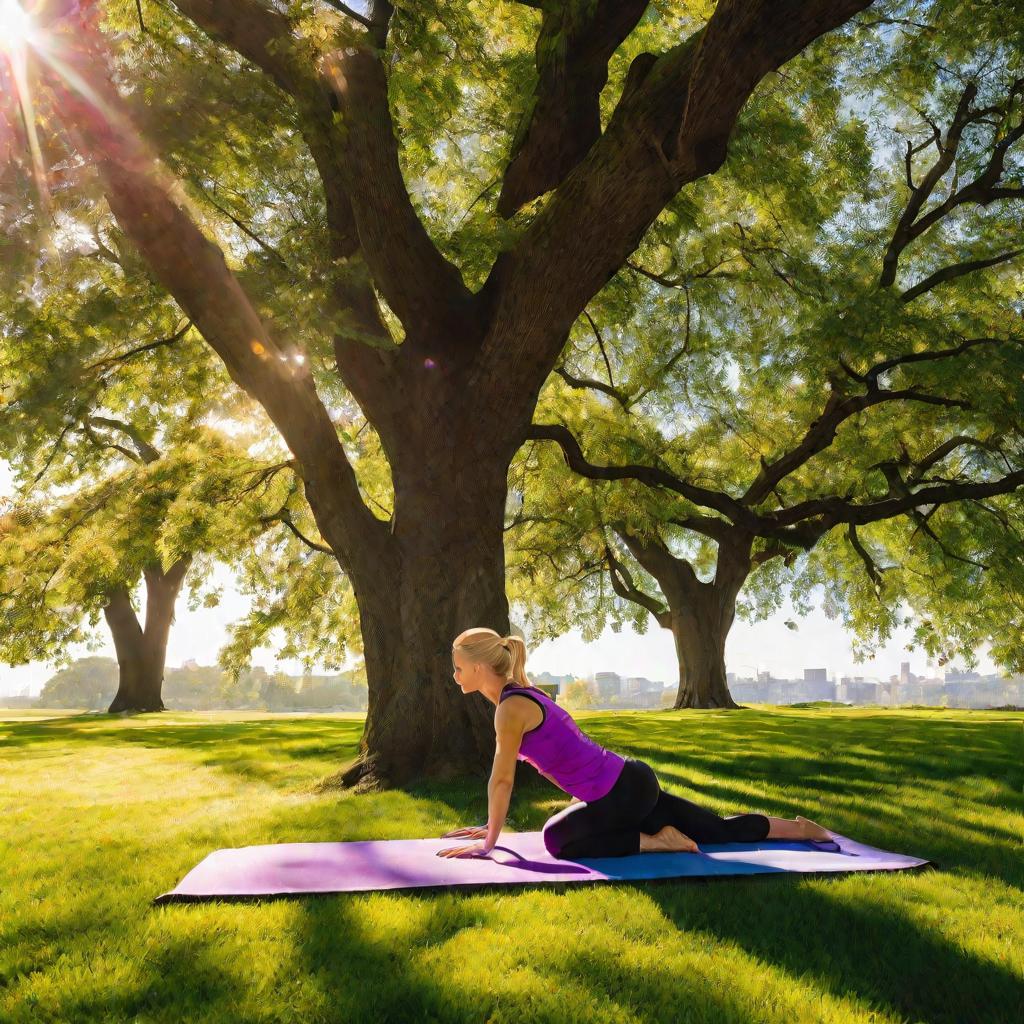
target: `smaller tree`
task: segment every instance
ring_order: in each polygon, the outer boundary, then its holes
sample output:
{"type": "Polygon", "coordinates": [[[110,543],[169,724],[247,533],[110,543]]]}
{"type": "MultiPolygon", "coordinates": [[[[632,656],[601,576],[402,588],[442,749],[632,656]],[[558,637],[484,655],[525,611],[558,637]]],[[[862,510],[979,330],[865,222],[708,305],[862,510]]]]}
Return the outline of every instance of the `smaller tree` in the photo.
{"type": "Polygon", "coordinates": [[[144,442],[152,455],[59,499],[17,502],[0,520],[0,657],[15,666],[37,660],[70,661],[69,647],[75,643],[98,644],[93,630],[102,614],[111,632],[119,666],[119,685],[109,710],[155,711],[164,709],[161,693],[168,639],[178,595],[190,566],[193,570],[192,594],[197,594],[218,553],[231,550],[290,513],[290,504],[298,500],[295,480],[276,479],[290,464],[253,459],[235,444],[207,428],[189,428],[166,438],[169,452],[162,456],[144,442]],[[138,585],[144,585],[146,596],[144,620],[139,621],[138,585]]]}
{"type": "Polygon", "coordinates": [[[585,679],[575,679],[566,686],[561,703],[567,708],[581,710],[593,708],[596,702],[596,694],[592,685],[585,679]]]}
{"type": "Polygon", "coordinates": [[[104,657],[89,657],[80,659],[68,667],[61,670],[47,680],[36,702],[38,707],[51,708],[81,708],[95,710],[106,708],[112,700],[118,685],[118,666],[115,660],[104,657]]]}

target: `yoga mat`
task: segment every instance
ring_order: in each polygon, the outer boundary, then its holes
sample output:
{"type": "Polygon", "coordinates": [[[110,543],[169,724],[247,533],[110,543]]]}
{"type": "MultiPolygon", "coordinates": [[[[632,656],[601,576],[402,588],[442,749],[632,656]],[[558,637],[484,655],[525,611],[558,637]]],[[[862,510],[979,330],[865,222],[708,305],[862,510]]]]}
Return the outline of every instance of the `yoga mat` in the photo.
{"type": "Polygon", "coordinates": [[[185,876],[176,888],[155,898],[154,904],[309,893],[326,893],[421,888],[731,876],[771,873],[807,873],[892,870],[921,867],[931,861],[874,848],[833,832],[833,841],[765,840],[757,843],[701,844],[701,853],[647,853],[623,857],[564,860],[553,859],[545,850],[540,832],[502,833],[489,858],[442,858],[435,855],[438,850],[465,844],[465,840],[432,838],[397,840],[276,844],[224,849],[211,853],[185,876]]]}

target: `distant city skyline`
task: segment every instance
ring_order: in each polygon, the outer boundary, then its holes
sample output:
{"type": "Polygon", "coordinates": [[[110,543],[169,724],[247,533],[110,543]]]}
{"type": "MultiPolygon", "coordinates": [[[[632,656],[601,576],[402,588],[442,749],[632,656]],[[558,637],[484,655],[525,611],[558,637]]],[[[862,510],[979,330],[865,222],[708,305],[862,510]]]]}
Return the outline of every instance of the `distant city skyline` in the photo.
{"type": "MultiPolygon", "coordinates": [[[[819,608],[802,620],[787,601],[773,617],[754,624],[736,621],[726,643],[726,669],[740,677],[756,678],[758,672],[769,671],[777,678],[802,678],[804,668],[825,668],[830,679],[857,675],[882,681],[899,672],[901,662],[909,661],[913,674],[928,676],[940,675],[940,668],[929,662],[921,648],[909,653],[903,645],[913,636],[910,629],[897,631],[870,662],[855,663],[841,622],[829,620],[819,608]],[[796,634],[783,624],[788,618],[799,623],[796,634]]],[[[673,638],[667,631],[653,625],[644,636],[626,628],[617,634],[608,629],[594,642],[585,642],[577,629],[557,639],[529,646],[526,672],[589,677],[608,670],[624,677],[640,676],[674,685],[679,679],[673,638]]],[[[215,582],[225,584],[220,606],[189,611],[185,594],[181,598],[169,641],[167,665],[176,667],[191,659],[202,665],[213,665],[227,637],[227,625],[245,614],[249,601],[234,590],[230,576],[224,568],[215,569],[215,582]]],[[[15,668],[0,664],[0,695],[37,694],[56,669],[40,662],[15,668]]],[[[301,662],[276,659],[269,649],[254,651],[253,664],[291,674],[301,674],[301,662]]],[[[73,657],[116,656],[112,644],[107,638],[95,652],[78,645],[72,649],[73,657]]],[[[984,651],[974,669],[983,675],[999,671],[984,651]]],[[[945,671],[967,667],[960,661],[944,666],[945,671]]],[[[320,665],[313,671],[326,672],[320,665]]]]}
{"type": "MultiPolygon", "coordinates": [[[[752,624],[736,619],[726,643],[726,668],[740,676],[756,677],[756,672],[770,670],[775,677],[800,678],[805,667],[826,668],[830,679],[857,675],[884,680],[899,672],[900,662],[910,661],[913,673],[928,676],[938,672],[920,648],[910,653],[904,646],[913,636],[911,628],[898,629],[872,660],[855,663],[842,623],[828,619],[816,604],[813,613],[802,619],[786,600],[779,611],[764,621],[752,624]],[[796,632],[784,626],[787,619],[797,622],[796,632]]],[[[678,680],[678,667],[672,634],[652,623],[644,636],[627,627],[617,634],[608,629],[595,641],[587,643],[578,631],[533,646],[527,631],[528,651],[527,672],[593,677],[596,672],[613,671],[625,677],[640,676],[674,685],[678,680]]],[[[223,598],[219,606],[190,611],[183,591],[169,639],[167,666],[178,666],[191,659],[203,665],[215,664],[219,648],[226,642],[228,625],[246,614],[250,602],[236,591],[230,573],[223,567],[216,568],[211,583],[223,586],[223,598]]],[[[50,664],[40,663],[14,668],[0,663],[0,695],[16,695],[26,689],[36,695],[55,670],[50,664]]],[[[301,662],[276,659],[270,650],[260,649],[253,654],[252,664],[293,674],[302,673],[301,662]]],[[[114,649],[102,623],[96,634],[104,641],[95,652],[78,645],[70,651],[75,658],[95,655],[115,657],[114,649]]],[[[975,669],[984,675],[998,670],[983,648],[975,669]]],[[[0,460],[0,499],[9,492],[10,476],[0,460]]],[[[960,660],[954,667],[966,667],[960,660]]]]}

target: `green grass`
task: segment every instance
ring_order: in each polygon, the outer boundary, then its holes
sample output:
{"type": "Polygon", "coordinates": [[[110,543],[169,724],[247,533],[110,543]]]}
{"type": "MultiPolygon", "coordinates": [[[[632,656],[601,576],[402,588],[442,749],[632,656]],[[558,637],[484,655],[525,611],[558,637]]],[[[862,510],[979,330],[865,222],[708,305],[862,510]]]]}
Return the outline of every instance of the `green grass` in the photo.
{"type": "MultiPolygon", "coordinates": [[[[578,713],[584,728],[607,746],[651,762],[666,788],[727,814],[750,809],[792,818],[798,812],[865,843],[932,859],[940,870],[634,884],[565,885],[483,891],[349,894],[247,903],[149,904],[213,849],[263,843],[433,836],[486,817],[484,784],[437,784],[367,796],[315,792],[316,783],[353,757],[362,725],[358,714],[293,718],[255,713],[168,713],[124,719],[3,712],[0,728],[0,1022],[219,1022],[294,1021],[687,1022],[1020,1022],[1024,978],[1024,713],[756,707],[739,711],[578,713]]],[[[544,783],[516,787],[508,829],[534,830],[567,799],[544,783]]]]}

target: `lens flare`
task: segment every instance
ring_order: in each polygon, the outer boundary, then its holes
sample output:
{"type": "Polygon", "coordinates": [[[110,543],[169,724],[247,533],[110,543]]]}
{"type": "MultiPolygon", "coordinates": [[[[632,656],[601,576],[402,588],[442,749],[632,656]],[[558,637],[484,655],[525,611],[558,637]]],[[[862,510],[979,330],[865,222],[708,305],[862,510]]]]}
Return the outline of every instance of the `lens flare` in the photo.
{"type": "Polygon", "coordinates": [[[37,43],[35,26],[29,14],[17,0],[0,0],[0,108],[0,150],[0,159],[6,160],[12,151],[13,139],[11,110],[18,111],[23,122],[31,155],[34,174],[44,208],[49,209],[49,196],[36,127],[36,117],[33,100],[28,81],[28,49],[35,49],[37,43]]]}
{"type": "Polygon", "coordinates": [[[17,0],[0,0],[0,49],[10,51],[21,50],[32,41],[32,33],[33,27],[30,17],[17,0]]]}

